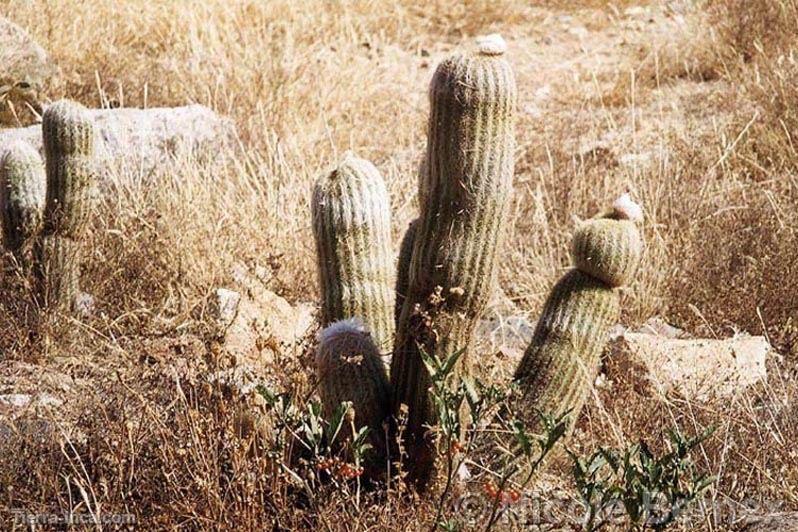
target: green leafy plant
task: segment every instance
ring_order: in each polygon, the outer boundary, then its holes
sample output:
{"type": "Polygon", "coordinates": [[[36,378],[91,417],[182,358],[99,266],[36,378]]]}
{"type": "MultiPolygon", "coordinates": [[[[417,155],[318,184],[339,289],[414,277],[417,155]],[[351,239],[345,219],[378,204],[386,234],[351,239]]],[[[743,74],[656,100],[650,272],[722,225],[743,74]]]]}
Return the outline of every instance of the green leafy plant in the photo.
{"type": "Polygon", "coordinates": [[[637,530],[651,529],[663,530],[675,522],[687,506],[693,503],[714,481],[713,477],[698,473],[689,455],[692,451],[712,434],[714,427],[692,438],[686,438],[676,430],[669,430],[670,450],[659,456],[655,455],[643,440],[622,451],[600,448],[588,458],[582,458],[568,450],[573,462],[573,477],[585,508],[585,514],[582,521],[582,529],[589,532],[599,530],[608,524],[611,511],[618,506],[622,507],[632,529],[637,530]]]}
{"type": "Polygon", "coordinates": [[[457,530],[457,519],[443,519],[444,508],[461,469],[470,462],[470,456],[477,446],[490,448],[490,455],[499,458],[486,469],[490,479],[486,484],[491,504],[485,530],[490,530],[497,523],[508,503],[518,499],[523,489],[527,487],[546,457],[566,433],[568,413],[556,418],[540,413],[539,433],[531,433],[519,417],[509,414],[513,410],[507,407],[516,386],[504,389],[493,384],[486,384],[475,378],[458,375],[454,370],[463,351],[459,351],[443,359],[431,355],[422,348],[420,353],[431,380],[430,396],[438,423],[428,428],[437,434],[438,461],[444,465],[445,477],[438,482],[442,485],[432,529],[457,530]],[[469,417],[468,428],[462,420],[463,412],[469,417]],[[486,442],[483,436],[489,437],[486,442]]]}

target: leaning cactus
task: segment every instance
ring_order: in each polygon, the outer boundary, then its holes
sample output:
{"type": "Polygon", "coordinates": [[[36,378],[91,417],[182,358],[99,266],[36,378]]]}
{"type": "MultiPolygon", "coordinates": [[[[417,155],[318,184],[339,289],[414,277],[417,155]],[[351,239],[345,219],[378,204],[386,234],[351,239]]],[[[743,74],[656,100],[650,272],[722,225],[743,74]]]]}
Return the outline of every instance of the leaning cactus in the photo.
{"type": "MultiPolygon", "coordinates": [[[[354,425],[357,431],[362,427],[369,427],[369,442],[373,448],[371,466],[379,469],[380,459],[385,456],[386,442],[383,424],[389,413],[389,387],[384,365],[380,357],[380,352],[371,335],[360,320],[355,318],[332,323],[320,333],[315,362],[324,418],[330,420],[338,407],[344,402],[351,402],[354,410],[354,425]]],[[[348,422],[343,424],[339,437],[341,441],[351,440],[352,432],[348,422]]]]}
{"type": "Polygon", "coordinates": [[[506,221],[514,166],[514,119],[517,97],[515,80],[511,67],[503,57],[505,45],[499,36],[481,43],[476,53],[456,54],[444,60],[438,67],[432,79],[429,94],[431,107],[428,129],[427,153],[420,179],[420,213],[409,272],[409,285],[399,321],[391,370],[393,413],[398,414],[403,404],[408,406],[406,449],[412,458],[409,474],[419,489],[424,489],[435,476],[436,441],[427,429],[437,421],[429,395],[430,376],[422,360],[421,351],[442,360],[456,353],[461,354],[454,372],[455,377],[469,373],[470,349],[474,329],[490,297],[495,279],[496,260],[506,221]]]}
{"type": "Polygon", "coordinates": [[[418,219],[414,219],[409,225],[405,233],[401,242],[397,268],[395,295],[396,295],[394,312],[395,324],[398,326],[399,319],[401,315],[402,308],[407,294],[409,282],[409,272],[416,233],[418,225],[418,219]]]}
{"type": "Polygon", "coordinates": [[[620,293],[614,288],[630,282],[640,259],[641,241],[635,222],[639,208],[625,196],[616,203],[617,208],[602,217],[589,220],[579,227],[574,237],[573,256],[576,267],[568,272],[554,287],[547,300],[531,341],[513,377],[520,386],[524,408],[528,412],[533,409],[549,415],[558,416],[569,412],[570,427],[579,415],[599,368],[600,356],[606,344],[609,329],[618,321],[620,313],[620,293]]]}
{"type": "Polygon", "coordinates": [[[347,154],[342,162],[328,174],[320,178],[315,185],[312,200],[312,221],[317,250],[319,278],[322,295],[322,325],[326,326],[336,321],[356,317],[361,318],[374,337],[381,352],[390,352],[394,332],[393,307],[394,303],[393,262],[391,251],[389,197],[380,173],[370,162],[347,154]]]}
{"type": "Polygon", "coordinates": [[[11,145],[0,158],[0,208],[2,212],[3,233],[5,245],[16,257],[23,267],[27,270],[29,266],[29,246],[41,228],[45,196],[45,176],[44,165],[37,151],[29,143],[18,142],[11,145]]]}
{"type": "Polygon", "coordinates": [[[65,311],[70,310],[76,301],[79,288],[79,274],[82,240],[88,226],[92,202],[93,187],[95,182],[94,139],[94,126],[85,108],[77,103],[63,100],[50,105],[44,113],[42,125],[46,160],[47,188],[42,235],[35,248],[37,275],[40,285],[40,295],[43,305],[65,311]]]}

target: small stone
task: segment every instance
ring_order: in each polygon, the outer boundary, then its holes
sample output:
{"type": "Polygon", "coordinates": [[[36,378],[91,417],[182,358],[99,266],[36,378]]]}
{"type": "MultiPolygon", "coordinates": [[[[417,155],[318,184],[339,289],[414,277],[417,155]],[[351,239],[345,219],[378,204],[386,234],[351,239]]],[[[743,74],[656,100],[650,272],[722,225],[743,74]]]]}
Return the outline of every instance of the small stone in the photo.
{"type": "Polygon", "coordinates": [[[238,310],[238,306],[241,299],[241,294],[235,291],[223,288],[217,288],[214,294],[211,309],[215,321],[220,330],[226,330],[233,322],[236,316],[238,310]]]}
{"type": "Polygon", "coordinates": [[[524,316],[515,316],[497,317],[481,320],[477,327],[476,338],[488,350],[492,352],[501,352],[512,360],[520,360],[531,340],[534,333],[534,323],[529,322],[524,316]]]}
{"type": "Polygon", "coordinates": [[[84,292],[79,292],[75,297],[73,305],[78,315],[84,318],[90,317],[94,313],[95,305],[95,298],[91,294],[84,292]]]}
{"type": "Polygon", "coordinates": [[[5,395],[0,395],[0,405],[4,406],[20,408],[28,406],[32,401],[32,396],[28,394],[7,394],[5,395]]]}

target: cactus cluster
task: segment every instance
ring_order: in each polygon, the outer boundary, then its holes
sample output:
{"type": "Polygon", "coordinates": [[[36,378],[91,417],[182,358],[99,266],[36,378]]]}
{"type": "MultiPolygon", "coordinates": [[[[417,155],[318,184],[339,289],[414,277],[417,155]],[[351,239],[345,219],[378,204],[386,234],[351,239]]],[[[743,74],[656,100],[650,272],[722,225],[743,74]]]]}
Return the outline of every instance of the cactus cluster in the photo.
{"type": "MultiPolygon", "coordinates": [[[[430,394],[431,379],[423,355],[443,360],[459,353],[454,373],[457,379],[467,377],[473,367],[472,335],[493,291],[511,194],[515,148],[514,127],[517,92],[512,70],[504,57],[505,43],[496,36],[479,41],[475,52],[453,54],[440,63],[431,81],[427,150],[419,175],[419,216],[408,226],[401,243],[393,292],[384,290],[392,265],[388,258],[388,200],[378,173],[371,164],[348,156],[337,169],[317,182],[312,202],[322,300],[322,324],[359,316],[366,328],[342,333],[347,340],[337,343],[339,324],[328,327],[322,335],[316,366],[322,399],[328,412],[343,400],[353,401],[360,426],[381,427],[386,419],[397,420],[402,412],[402,450],[408,454],[409,478],[422,491],[436,481],[437,442],[431,429],[437,421],[430,394]],[[374,363],[377,354],[368,331],[381,346],[393,345],[389,387],[381,365],[374,363]],[[345,362],[352,353],[368,362],[355,365],[345,362]]],[[[579,225],[573,239],[572,254],[575,267],[552,288],[533,338],[514,376],[523,391],[521,407],[527,412],[561,413],[569,409],[577,416],[596,371],[609,327],[617,322],[620,311],[619,287],[632,279],[642,248],[636,223],[640,209],[625,196],[607,212],[579,225]]]]}
{"type": "Polygon", "coordinates": [[[79,278],[82,241],[89,222],[96,173],[94,154],[95,133],[92,120],[85,108],[71,101],[62,100],[51,105],[44,111],[42,127],[45,156],[44,166],[35,148],[23,143],[11,146],[0,161],[0,177],[3,183],[2,192],[3,233],[6,247],[18,256],[26,270],[31,270],[35,277],[37,302],[43,307],[69,312],[75,303],[79,292],[79,278]]]}

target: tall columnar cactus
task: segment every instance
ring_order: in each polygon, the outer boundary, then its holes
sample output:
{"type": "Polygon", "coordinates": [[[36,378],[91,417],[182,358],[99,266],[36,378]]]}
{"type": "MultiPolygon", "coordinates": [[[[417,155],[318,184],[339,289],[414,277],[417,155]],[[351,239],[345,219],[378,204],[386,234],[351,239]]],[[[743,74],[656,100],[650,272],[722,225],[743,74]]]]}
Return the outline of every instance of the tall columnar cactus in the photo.
{"type": "Polygon", "coordinates": [[[312,220],[317,252],[319,277],[322,296],[322,325],[326,326],[336,321],[357,317],[362,319],[374,338],[381,352],[389,352],[393,341],[394,275],[390,231],[390,209],[388,193],[379,171],[369,162],[348,153],[340,164],[328,174],[321,177],[315,184],[312,201],[312,220]]]}
{"type": "Polygon", "coordinates": [[[42,234],[35,247],[37,276],[40,284],[40,296],[45,306],[64,311],[73,309],[79,289],[79,275],[82,241],[88,226],[96,177],[94,153],[95,135],[93,123],[85,108],[79,104],[63,100],[50,105],[44,112],[42,126],[46,159],[47,190],[42,234]]]}
{"type": "Polygon", "coordinates": [[[601,217],[588,220],[578,228],[574,236],[572,252],[575,265],[554,287],[547,300],[531,341],[515,373],[515,378],[522,391],[522,404],[530,419],[535,419],[534,409],[550,415],[560,415],[570,410],[569,417],[571,428],[580,412],[599,369],[600,357],[606,344],[608,331],[618,321],[620,312],[620,294],[616,288],[630,282],[639,262],[642,245],[636,223],[640,210],[625,195],[616,204],[614,209],[601,217]]]}
{"type": "Polygon", "coordinates": [[[401,314],[402,308],[408,292],[409,278],[409,272],[416,233],[418,225],[418,219],[414,219],[409,225],[405,233],[401,242],[398,260],[395,293],[396,295],[394,316],[397,327],[401,314]]]}
{"type": "MultiPolygon", "coordinates": [[[[373,338],[361,321],[356,318],[335,322],[320,332],[315,362],[324,418],[330,420],[341,402],[351,401],[355,412],[354,424],[357,430],[365,426],[369,428],[369,441],[373,448],[371,466],[380,469],[380,459],[385,457],[386,441],[383,423],[389,415],[389,388],[385,367],[380,357],[380,352],[373,338]]],[[[351,427],[345,423],[341,430],[340,440],[345,441],[352,438],[351,427]]]]}
{"type": "Polygon", "coordinates": [[[29,258],[30,247],[41,228],[45,198],[45,176],[44,165],[37,151],[27,142],[15,142],[0,157],[0,208],[2,212],[3,235],[6,247],[12,252],[23,267],[28,270],[30,265],[29,258]]]}
{"type": "Polygon", "coordinates": [[[428,428],[437,422],[429,396],[430,377],[422,361],[421,350],[440,359],[461,352],[454,376],[469,372],[473,331],[488,302],[495,279],[496,260],[506,222],[514,164],[514,127],[517,93],[513,71],[503,56],[505,46],[501,38],[481,42],[477,51],[450,56],[439,65],[432,79],[429,93],[431,110],[428,126],[427,154],[420,181],[420,214],[409,273],[409,286],[399,321],[391,370],[392,408],[397,416],[403,404],[408,408],[405,445],[410,457],[410,478],[422,491],[435,476],[436,441],[428,428]]]}

